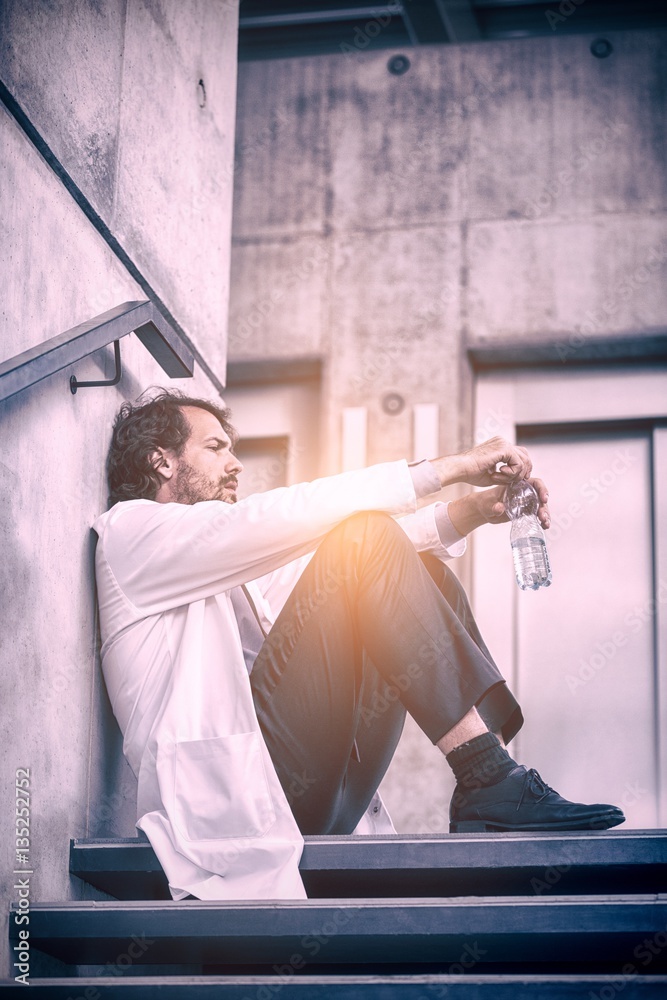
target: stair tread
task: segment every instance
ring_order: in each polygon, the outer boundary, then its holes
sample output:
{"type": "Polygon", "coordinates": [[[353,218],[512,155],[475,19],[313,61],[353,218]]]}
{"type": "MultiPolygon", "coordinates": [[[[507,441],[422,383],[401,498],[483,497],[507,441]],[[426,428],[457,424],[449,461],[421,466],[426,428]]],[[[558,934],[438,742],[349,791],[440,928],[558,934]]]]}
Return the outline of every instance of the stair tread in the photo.
{"type": "MultiPolygon", "coordinates": [[[[466,861],[475,867],[504,866],[510,863],[526,866],[536,861],[552,861],[555,852],[567,853],[575,859],[602,866],[612,862],[642,864],[648,861],[667,863],[667,831],[606,831],[582,832],[569,831],[560,833],[449,834],[412,836],[390,835],[367,837],[306,837],[300,866],[302,871],[318,869],[322,867],[383,868],[397,862],[415,867],[443,868],[466,861]]],[[[147,863],[156,871],[160,867],[148,840],[136,838],[76,839],[71,841],[72,856],[79,871],[91,870],[96,866],[126,864],[132,868],[146,870],[147,863]]]]}
{"type": "MultiPolygon", "coordinates": [[[[212,987],[240,984],[247,988],[268,983],[277,983],[281,981],[281,976],[250,975],[161,976],[96,976],[37,978],[30,977],[31,986],[47,986],[55,984],[71,988],[92,985],[106,986],[121,982],[125,985],[168,985],[175,988],[191,985],[208,985],[212,987]]],[[[381,974],[331,974],[326,976],[302,974],[293,977],[292,983],[304,987],[325,983],[329,986],[356,984],[360,985],[379,984],[417,984],[421,987],[436,984],[450,985],[462,982],[461,974],[381,974]]],[[[619,979],[612,974],[578,974],[574,976],[566,974],[532,974],[528,973],[484,974],[467,973],[464,981],[469,984],[480,984],[491,987],[512,984],[521,984],[537,986],[550,983],[570,984],[575,981],[583,985],[608,983],[619,979]]],[[[667,985],[667,975],[654,976],[637,974],[632,981],[667,985]]],[[[0,980],[0,986],[9,985],[10,980],[0,980]]]]}
{"type": "Polygon", "coordinates": [[[667,906],[667,893],[614,893],[587,895],[554,895],[545,900],[538,896],[472,896],[429,898],[420,897],[372,898],[359,899],[355,897],[308,900],[207,900],[154,901],[132,900],[81,900],[47,901],[31,903],[31,912],[48,912],[52,910],[75,911],[79,910],[93,913],[116,912],[150,912],[161,913],[179,910],[185,912],[202,908],[235,911],[243,910],[281,912],[294,911],[314,912],[333,908],[374,909],[390,912],[398,907],[409,909],[477,908],[487,906],[497,906],[501,908],[530,907],[534,908],[547,907],[552,909],[556,906],[587,907],[604,906],[614,903],[631,906],[653,903],[667,906]]]}
{"type": "MultiPolygon", "coordinates": [[[[66,903],[35,903],[30,910],[30,944],[69,963],[86,964],[110,962],[133,936],[152,945],[142,951],[137,962],[199,962],[217,965],[262,964],[287,961],[296,953],[330,963],[439,963],[456,961],[465,942],[482,952],[484,962],[609,961],[626,950],[628,954],[646,937],[662,933],[667,925],[667,895],[645,894],[634,896],[500,898],[468,897],[454,899],[285,901],[223,903],[194,901],[166,902],[73,901],[66,903]]],[[[18,933],[10,919],[11,934],[18,933]]]]}
{"type": "MultiPolygon", "coordinates": [[[[346,896],[435,896],[488,893],[500,894],[550,892],[555,885],[568,892],[647,891],[667,889],[667,831],[641,830],[550,833],[391,835],[367,837],[306,837],[300,868],[309,897],[346,896]]],[[[168,898],[169,894],[162,870],[149,842],[143,838],[83,839],[71,841],[70,871],[105,892],[122,899],[143,898],[168,898]]]]}
{"type": "MultiPolygon", "coordinates": [[[[146,999],[172,997],[184,1000],[202,995],[221,996],[236,1000],[259,995],[260,988],[264,988],[263,996],[280,996],[282,1000],[298,997],[302,1000],[358,1000],[361,991],[372,1000],[424,1000],[424,996],[447,996],[448,1000],[516,1000],[517,989],[525,989],[525,995],[543,1000],[573,1000],[580,997],[588,999],[591,991],[606,988],[616,991],[622,984],[624,1000],[640,997],[645,1000],[662,997],[667,989],[667,976],[635,976],[620,985],[618,975],[539,975],[523,974],[489,975],[469,973],[464,976],[442,974],[386,975],[295,975],[287,979],[274,976],[158,976],[125,976],[121,979],[112,976],[72,977],[53,979],[30,979],[30,985],[36,997],[42,995],[58,1000],[73,996],[104,996],[113,993],[129,999],[134,996],[146,999]],[[86,994],[88,988],[98,992],[86,994]]],[[[6,980],[0,982],[0,990],[17,991],[24,988],[6,980]]]]}

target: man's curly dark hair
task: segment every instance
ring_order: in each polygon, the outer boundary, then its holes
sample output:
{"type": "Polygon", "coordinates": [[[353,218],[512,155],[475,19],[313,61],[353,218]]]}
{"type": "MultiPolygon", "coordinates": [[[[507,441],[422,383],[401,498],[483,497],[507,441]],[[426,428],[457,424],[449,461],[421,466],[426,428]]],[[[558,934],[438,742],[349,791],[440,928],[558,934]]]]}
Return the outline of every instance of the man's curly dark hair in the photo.
{"type": "Polygon", "coordinates": [[[171,450],[180,457],[192,431],[182,408],[192,406],[207,410],[216,417],[234,445],[239,437],[230,422],[231,411],[208,400],[190,397],[178,390],[162,389],[148,400],[143,393],[135,403],[127,402],[123,403],[115,420],[107,462],[107,473],[110,492],[108,502],[110,507],[119,501],[135,499],[155,499],[161,482],[157,469],[156,450],[160,448],[171,450]]]}

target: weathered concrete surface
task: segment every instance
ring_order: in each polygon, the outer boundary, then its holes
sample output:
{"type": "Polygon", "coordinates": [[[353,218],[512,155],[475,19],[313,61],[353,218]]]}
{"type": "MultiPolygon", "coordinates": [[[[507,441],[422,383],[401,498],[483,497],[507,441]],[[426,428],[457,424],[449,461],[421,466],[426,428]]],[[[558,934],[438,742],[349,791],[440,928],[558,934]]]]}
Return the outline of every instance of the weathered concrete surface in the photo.
{"type": "Polygon", "coordinates": [[[393,457],[407,448],[412,403],[440,402],[442,447],[460,446],[472,440],[469,372],[463,359],[465,346],[500,340],[566,340],[581,329],[586,336],[646,333],[664,327],[667,293],[663,263],[667,237],[667,164],[664,123],[666,33],[629,32],[610,35],[615,52],[606,60],[593,59],[586,35],[410,50],[411,69],[399,78],[387,73],[388,52],[249,63],[240,66],[234,224],[233,357],[310,355],[317,344],[328,362],[323,471],[334,471],[338,462],[341,407],[365,404],[370,412],[369,458],[393,457]],[[321,307],[321,279],[305,281],[289,300],[268,308],[265,301],[290,265],[294,246],[316,233],[327,302],[321,307]],[[405,390],[406,411],[387,418],[379,408],[385,392],[405,390]],[[443,294],[448,300],[443,312],[421,320],[443,294]],[[247,320],[252,316],[258,330],[249,337],[247,320]]]}
{"type": "Polygon", "coordinates": [[[19,2],[5,0],[0,7],[0,64],[3,81],[42,133],[53,151],[81,186],[98,212],[109,220],[113,211],[118,145],[118,119],[121,96],[126,3],[119,0],[93,5],[83,0],[63,0],[19,2]]]}
{"type": "Polygon", "coordinates": [[[327,81],[330,61],[325,59],[296,59],[247,64],[246,70],[239,72],[238,106],[234,196],[234,235],[238,237],[303,232],[321,232],[329,205],[330,144],[328,134],[327,81]]]}
{"type": "Polygon", "coordinates": [[[296,340],[304,354],[319,354],[325,350],[322,338],[325,331],[332,250],[330,243],[321,237],[301,236],[280,241],[255,243],[237,246],[233,259],[232,282],[235,292],[229,322],[229,349],[237,356],[278,356],[283,353],[290,355],[296,340]]]}
{"type": "Polygon", "coordinates": [[[410,52],[411,69],[398,78],[387,71],[388,52],[375,56],[349,56],[329,61],[331,99],[330,142],[332,166],[332,221],[335,228],[384,230],[390,226],[430,224],[459,217],[466,164],[465,102],[473,101],[480,85],[475,73],[463,81],[461,75],[459,50],[440,47],[410,52]]]}
{"type": "Polygon", "coordinates": [[[591,38],[586,35],[462,48],[462,74],[465,79],[473,70],[485,84],[478,107],[470,116],[465,214],[472,219],[495,219],[505,217],[587,217],[597,213],[664,210],[667,205],[667,174],[665,168],[665,135],[661,120],[664,103],[664,71],[661,65],[664,33],[609,34],[615,52],[607,59],[594,59],[589,52],[591,38]]]}
{"type": "Polygon", "coordinates": [[[77,184],[223,380],[228,305],[236,75],[237,4],[230,0],[117,0],[101,5],[85,0],[32,1],[6,0],[0,13],[0,75],[77,184]]]}
{"type": "MultiPolygon", "coordinates": [[[[368,406],[369,415],[369,462],[411,457],[412,407],[413,402],[441,404],[443,448],[457,448],[459,422],[451,419],[459,405],[459,334],[458,330],[460,249],[458,228],[452,225],[439,228],[414,227],[383,232],[342,234],[336,238],[330,312],[330,379],[335,401],[333,421],[340,406],[368,406]],[[406,401],[405,409],[394,416],[382,410],[382,397],[388,392],[398,392],[406,401]],[[425,386],[425,372],[430,376],[425,386]]],[[[324,440],[336,443],[336,430],[333,425],[324,440]]]]}
{"type": "Polygon", "coordinates": [[[129,246],[154,287],[224,381],[229,282],[236,77],[237,6],[224,0],[129,0],[126,24],[122,100],[119,128],[119,157],[114,229],[123,244],[129,246]]]}
{"type": "MultiPolygon", "coordinates": [[[[408,49],[411,68],[399,78],[386,71],[392,51],[241,64],[239,72],[232,315],[237,328],[284,272],[286,256],[313,237],[326,260],[323,295],[319,277],[303,284],[305,292],[267,311],[254,337],[232,337],[232,358],[300,357],[319,347],[324,360],[322,473],[339,470],[343,406],[368,407],[368,461],[410,456],[413,405],[439,403],[441,451],[453,450],[498,432],[496,415],[487,415],[481,428],[473,428],[471,375],[465,355],[467,346],[497,342],[555,341],[575,348],[582,338],[646,334],[664,327],[667,314],[667,171],[665,112],[667,32],[610,33],[614,52],[608,59],[596,60],[589,51],[591,35],[408,49]],[[383,412],[382,399],[389,391],[402,394],[406,407],[394,417],[383,412]]],[[[413,726],[409,728],[385,786],[401,829],[426,831],[446,828],[446,767],[413,726]]]]}
{"type": "Polygon", "coordinates": [[[467,300],[471,344],[487,341],[561,340],[579,329],[588,337],[664,330],[667,313],[667,216],[603,215],[586,220],[480,223],[471,229],[468,247],[469,277],[467,300]]]}
{"type": "MultiPolygon", "coordinates": [[[[67,872],[70,837],[133,835],[137,784],[122,757],[120,734],[110,711],[99,668],[93,569],[92,521],[106,506],[105,460],[113,417],[121,402],[156,384],[172,384],[215,399],[213,387],[200,373],[192,380],[170,380],[132,334],[121,341],[123,377],[115,388],[68,390],[71,373],[82,379],[111,377],[114,353],[109,347],[0,404],[0,503],[5,514],[0,525],[0,574],[5,626],[1,640],[0,700],[5,716],[5,736],[0,747],[2,873],[0,923],[0,976],[10,972],[7,948],[7,902],[15,897],[14,777],[18,768],[31,769],[30,899],[48,901],[95,894],[67,872]]],[[[225,355],[224,302],[231,216],[227,187],[233,174],[231,141],[234,125],[235,5],[229,2],[152,4],[126,3],[13,3],[2,4],[0,75],[111,228],[122,218],[134,220],[120,241],[161,293],[214,369],[225,355]],[[206,107],[199,108],[196,84],[201,77],[207,84],[206,107]],[[141,73],[154,73],[157,97],[141,73]]],[[[0,108],[0,264],[2,283],[0,338],[5,359],[129,299],[146,297],[8,114],[0,108]]]]}
{"type": "Polygon", "coordinates": [[[1,343],[2,359],[7,359],[87,320],[124,301],[146,299],[144,292],[123,267],[102,238],[87,221],[60,181],[36,152],[4,107],[0,105],[0,142],[3,152],[0,164],[0,241],[3,263],[3,292],[0,302],[1,343]]]}

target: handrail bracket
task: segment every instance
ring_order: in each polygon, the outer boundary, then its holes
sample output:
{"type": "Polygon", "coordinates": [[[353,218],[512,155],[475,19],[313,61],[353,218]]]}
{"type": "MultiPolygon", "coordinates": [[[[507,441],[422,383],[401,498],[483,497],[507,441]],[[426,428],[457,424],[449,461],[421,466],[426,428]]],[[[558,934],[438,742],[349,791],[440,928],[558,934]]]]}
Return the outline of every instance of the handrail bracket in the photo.
{"type": "Polygon", "coordinates": [[[75,394],[79,388],[95,387],[114,386],[118,384],[121,378],[121,364],[120,341],[115,339],[114,344],[115,374],[113,378],[108,380],[78,381],[75,375],[71,376],[69,381],[71,394],[75,394]]]}

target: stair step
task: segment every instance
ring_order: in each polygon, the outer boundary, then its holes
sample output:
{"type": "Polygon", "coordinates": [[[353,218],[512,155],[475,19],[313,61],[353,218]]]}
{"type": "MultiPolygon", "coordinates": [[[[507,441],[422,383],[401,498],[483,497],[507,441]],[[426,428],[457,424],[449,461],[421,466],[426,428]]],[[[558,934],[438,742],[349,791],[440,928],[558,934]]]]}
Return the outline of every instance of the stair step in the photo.
{"type": "MultiPolygon", "coordinates": [[[[50,1000],[135,1000],[218,1000],[267,1000],[279,996],[281,1000],[371,1000],[436,1000],[445,996],[449,1000],[515,1000],[520,997],[536,1000],[590,1000],[591,995],[602,1000],[610,1000],[622,993],[622,1000],[663,1000],[667,992],[667,976],[631,976],[627,977],[596,975],[578,977],[517,975],[507,976],[482,975],[344,976],[295,976],[289,979],[274,976],[149,977],[88,977],[53,980],[30,979],[31,998],[50,1000]]],[[[0,989],[7,1000],[22,997],[23,985],[0,983],[0,989]]]]}
{"type": "MultiPolygon", "coordinates": [[[[130,963],[159,965],[177,962],[216,967],[208,971],[271,971],[272,963],[293,968],[299,961],[311,971],[317,966],[346,964],[347,972],[364,971],[353,966],[394,965],[394,971],[445,972],[455,962],[486,966],[486,971],[517,971],[510,963],[529,963],[527,972],[574,971],[575,964],[589,972],[613,972],[640,958],[636,951],[652,941],[656,954],[649,952],[651,974],[667,971],[667,895],[626,896],[468,897],[441,899],[395,899],[256,902],[140,902],[94,901],[32,904],[30,911],[30,946],[73,966],[116,963],[120,954],[130,954],[130,963]],[[435,967],[417,969],[424,962],[435,967]]],[[[10,919],[10,935],[17,935],[16,923],[10,919]]]]}
{"type": "MultiPolygon", "coordinates": [[[[426,897],[473,895],[523,895],[663,892],[667,890],[667,831],[595,831],[591,832],[475,834],[363,837],[306,837],[300,868],[309,898],[426,897]]],[[[149,842],[143,838],[102,840],[78,839],[71,842],[69,871],[117,899],[169,899],[166,880],[149,842]]]]}

